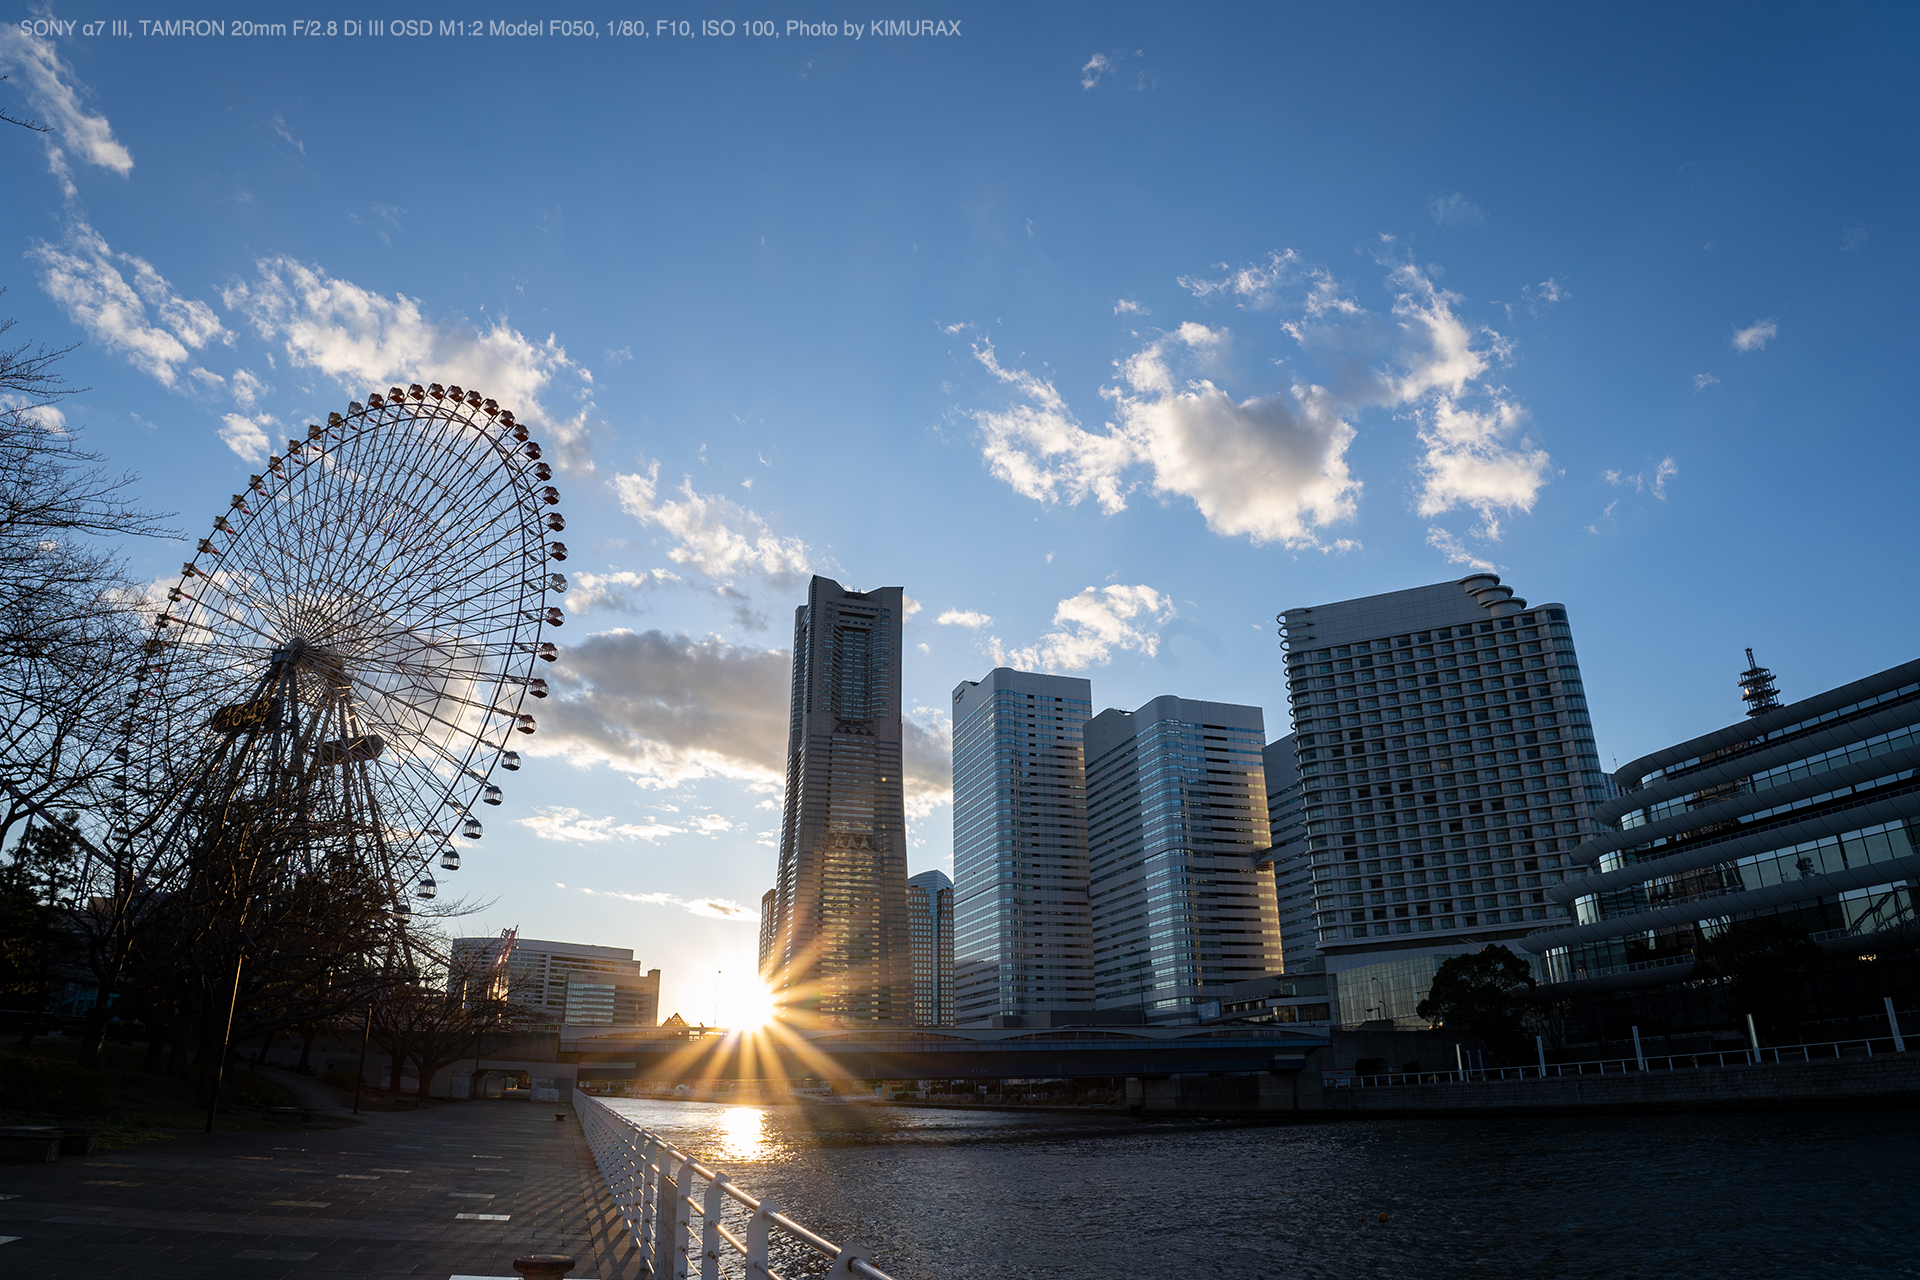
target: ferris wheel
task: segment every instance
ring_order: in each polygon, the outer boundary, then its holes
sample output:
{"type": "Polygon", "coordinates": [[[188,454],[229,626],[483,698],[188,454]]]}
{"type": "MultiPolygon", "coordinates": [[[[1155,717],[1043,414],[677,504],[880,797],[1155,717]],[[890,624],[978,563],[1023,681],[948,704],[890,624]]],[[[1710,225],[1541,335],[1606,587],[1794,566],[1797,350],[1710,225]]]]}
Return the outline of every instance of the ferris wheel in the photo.
{"type": "Polygon", "coordinates": [[[371,395],[289,442],[214,521],[157,619],[128,720],[174,724],[163,749],[179,759],[121,759],[173,770],[176,818],[149,828],[149,840],[182,839],[181,828],[215,808],[271,823],[273,857],[296,872],[348,859],[385,882],[395,916],[410,915],[407,896],[435,897],[434,869],[459,870],[462,844],[482,838],[482,807],[503,803],[493,772],[521,767],[514,743],[538,728],[527,701],[547,696],[539,665],[558,656],[545,634],[565,621],[556,600],[568,583],[550,564],[567,556],[551,469],[512,412],[475,392],[435,383],[371,395]]]}

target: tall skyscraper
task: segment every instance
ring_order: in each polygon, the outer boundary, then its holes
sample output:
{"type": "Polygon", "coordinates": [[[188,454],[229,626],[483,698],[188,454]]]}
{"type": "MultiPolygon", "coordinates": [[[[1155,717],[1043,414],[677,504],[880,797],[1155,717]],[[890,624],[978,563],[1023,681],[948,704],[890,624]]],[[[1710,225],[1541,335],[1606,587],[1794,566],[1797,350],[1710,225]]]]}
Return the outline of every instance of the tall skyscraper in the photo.
{"type": "Polygon", "coordinates": [[[774,956],[777,942],[778,908],[778,889],[769,889],[762,895],[758,931],[757,956],[757,972],[764,983],[769,977],[770,963],[774,956]]]}
{"type": "Polygon", "coordinates": [[[1088,722],[1084,729],[1095,995],[1097,1009],[1139,1008],[1148,1023],[1192,1022],[1234,982],[1280,972],[1281,946],[1272,879],[1255,861],[1271,842],[1262,753],[1265,725],[1259,708],[1163,696],[1131,713],[1108,709],[1088,722]]]}
{"type": "Polygon", "coordinates": [[[1293,734],[1265,746],[1262,753],[1267,789],[1271,848],[1259,856],[1274,878],[1284,969],[1287,974],[1299,973],[1321,960],[1314,923],[1314,899],[1304,811],[1304,795],[1299,778],[1293,734]]]}
{"type": "Polygon", "coordinates": [[[942,1027],[954,1024],[954,953],[953,949],[954,903],[953,882],[940,870],[929,870],[908,879],[908,911],[911,942],[914,992],[914,1024],[921,1027],[942,1027]]]}
{"type": "Polygon", "coordinates": [[[1092,710],[1088,680],[995,668],[979,682],[962,682],[953,693],[953,803],[955,878],[955,1018],[960,1026],[1051,1025],[1054,1019],[1094,1008],[1087,850],[1087,822],[1082,730],[1092,710]]]}
{"type": "Polygon", "coordinates": [[[1337,979],[1342,1018],[1405,1016],[1444,956],[1517,939],[1564,914],[1546,891],[1566,876],[1570,853],[1591,830],[1588,808],[1606,797],[1566,611],[1560,603],[1531,606],[1489,574],[1283,613],[1282,624],[1312,867],[1318,944],[1337,979]]]}
{"type": "Polygon", "coordinates": [[[912,1017],[912,974],[908,932],[900,695],[903,591],[896,587],[856,593],[818,575],[809,584],[808,603],[796,610],[789,740],[770,987],[783,1017],[828,1025],[908,1025],[912,1017]]]}

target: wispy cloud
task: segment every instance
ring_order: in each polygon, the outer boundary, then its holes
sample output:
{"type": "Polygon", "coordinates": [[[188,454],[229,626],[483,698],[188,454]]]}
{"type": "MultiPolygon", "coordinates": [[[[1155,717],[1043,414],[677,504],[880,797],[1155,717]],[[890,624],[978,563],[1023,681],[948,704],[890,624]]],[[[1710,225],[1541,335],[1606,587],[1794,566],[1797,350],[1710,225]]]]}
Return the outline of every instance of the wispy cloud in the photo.
{"type": "Polygon", "coordinates": [[[293,146],[303,155],[305,150],[303,142],[292,134],[283,113],[276,111],[271,118],[270,124],[274,134],[293,146]]]}
{"type": "Polygon", "coordinates": [[[798,537],[776,535],[762,517],[727,498],[699,493],[685,476],[675,498],[659,496],[659,462],[653,462],[644,473],[617,473],[612,483],[622,509],[645,525],[659,528],[676,540],[666,553],[673,560],[719,578],[748,572],[779,584],[789,584],[812,571],[812,555],[806,543],[798,537]]]}
{"type": "Polygon", "coordinates": [[[225,414],[217,435],[237,456],[252,464],[257,464],[265,460],[270,449],[270,441],[263,428],[276,423],[272,416],[263,414],[254,419],[238,414],[225,414]]]}
{"type": "Polygon", "coordinates": [[[230,344],[234,337],[207,303],[181,296],[149,262],[132,254],[114,252],[100,233],[84,220],[73,219],[60,246],[37,241],[26,255],[41,266],[41,288],[96,341],[169,388],[175,386],[182,367],[193,358],[193,353],[215,342],[230,344]]]}
{"type": "Polygon", "coordinates": [[[1678,468],[1673,457],[1667,456],[1657,463],[1650,478],[1645,472],[1628,474],[1616,469],[1606,470],[1603,474],[1609,484],[1619,487],[1630,487],[1637,492],[1650,492],[1656,499],[1664,501],[1667,495],[1666,482],[1678,474],[1678,468]]]}
{"type": "Polygon", "coordinates": [[[581,571],[571,576],[571,588],[566,601],[568,612],[584,614],[596,609],[607,609],[630,612],[639,610],[643,597],[660,589],[683,581],[679,576],[662,569],[655,569],[642,573],[619,571],[602,574],[581,571]]]}
{"type": "Polygon", "coordinates": [[[1108,514],[1124,510],[1139,467],[1154,492],[1188,497],[1217,533],[1292,546],[1318,546],[1316,528],[1352,515],[1358,485],[1348,473],[1343,455],[1354,434],[1320,387],[1296,386],[1286,393],[1237,401],[1207,379],[1176,380],[1174,364],[1181,359],[1204,365],[1216,359],[1231,336],[1227,332],[1190,322],[1154,341],[1121,364],[1121,385],[1104,390],[1120,421],[1096,432],[1084,428],[1052,384],[1023,370],[1003,368],[989,344],[976,346],[975,356],[995,377],[1019,391],[1023,399],[1006,410],[975,412],[990,470],[1017,492],[1042,502],[1075,504],[1091,496],[1108,514]]]}
{"type": "Polygon", "coordinates": [[[1160,633],[1152,628],[1172,620],[1176,612],[1171,598],[1145,585],[1116,585],[1089,588],[1059,603],[1053,618],[1053,628],[1031,645],[1008,649],[997,636],[987,642],[995,664],[1046,672],[1075,671],[1108,663],[1115,650],[1137,652],[1150,657],[1159,651],[1160,633]]]}
{"type": "Polygon", "coordinates": [[[1139,302],[1129,299],[1120,299],[1115,302],[1113,310],[1114,315],[1131,314],[1145,316],[1151,314],[1150,310],[1139,302]]]}
{"type": "Polygon", "coordinates": [[[1769,341],[1778,335],[1778,323],[1770,318],[1756,321],[1748,327],[1736,329],[1731,339],[1731,345],[1735,350],[1743,353],[1764,349],[1769,341]]]}
{"type": "Polygon", "coordinates": [[[1703,390],[1708,386],[1717,384],[1721,381],[1714,375],[1707,373],[1699,373],[1692,376],[1693,387],[1696,394],[1703,390]]]}
{"type": "Polygon", "coordinates": [[[1237,299],[1240,307],[1253,310],[1266,310],[1275,304],[1280,286],[1292,277],[1298,257],[1291,249],[1282,253],[1270,251],[1265,262],[1233,268],[1226,263],[1215,264],[1215,270],[1224,274],[1216,276],[1179,276],[1176,282],[1200,300],[1215,296],[1237,299]]]}
{"type": "Polygon", "coordinates": [[[590,372],[576,364],[553,335],[535,341],[500,320],[483,329],[427,318],[419,300],[400,294],[384,296],[284,255],[260,259],[255,280],[236,284],[222,293],[225,306],[242,312],[264,340],[279,343],[294,367],[316,369],[349,391],[380,390],[393,383],[440,381],[477,389],[513,410],[524,423],[541,430],[556,461],[579,473],[593,470],[587,424],[592,409],[590,372]]]}
{"type": "Polygon", "coordinates": [[[50,171],[60,183],[64,194],[70,201],[78,194],[65,148],[71,146],[82,161],[128,178],[135,164],[129,150],[115,136],[106,117],[89,111],[82,102],[89,93],[49,40],[27,34],[17,23],[9,22],[0,27],[0,70],[16,76],[33,110],[52,131],[43,137],[50,171]]]}
{"type": "Polygon", "coordinates": [[[671,893],[639,893],[581,888],[580,892],[595,896],[608,897],[641,904],[679,907],[696,916],[756,924],[759,918],[757,910],[727,899],[714,897],[687,899],[671,893]]]}
{"type": "Polygon", "coordinates": [[[1461,193],[1456,192],[1448,194],[1431,196],[1428,201],[1427,212],[1430,219],[1437,225],[1445,227],[1475,227],[1485,225],[1487,220],[1484,212],[1461,193]]]}
{"type": "Polygon", "coordinates": [[[618,840],[641,839],[654,843],[665,837],[685,833],[685,828],[665,824],[651,819],[645,823],[621,823],[613,817],[588,817],[577,809],[561,806],[542,808],[529,817],[517,819],[518,824],[531,830],[542,839],[575,843],[600,843],[618,840]]]}
{"type": "Polygon", "coordinates": [[[1858,252],[1864,250],[1870,241],[1871,227],[1862,221],[1856,221],[1842,228],[1841,237],[1841,249],[1847,252],[1858,252]]]}
{"type": "Polygon", "coordinates": [[[1450,563],[1465,565],[1472,568],[1489,572],[1499,572],[1499,565],[1476,555],[1461,542],[1455,535],[1441,527],[1428,527],[1427,543],[1439,550],[1450,563]]]}
{"type": "Polygon", "coordinates": [[[953,609],[942,613],[935,620],[938,625],[958,626],[975,630],[992,624],[991,616],[977,612],[953,609]]]}

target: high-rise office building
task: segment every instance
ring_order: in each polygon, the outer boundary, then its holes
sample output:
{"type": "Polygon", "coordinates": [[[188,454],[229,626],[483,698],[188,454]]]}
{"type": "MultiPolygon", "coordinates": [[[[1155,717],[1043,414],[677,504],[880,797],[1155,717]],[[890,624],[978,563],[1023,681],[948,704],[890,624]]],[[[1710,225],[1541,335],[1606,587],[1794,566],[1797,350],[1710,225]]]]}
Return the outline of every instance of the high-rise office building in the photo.
{"type": "Polygon", "coordinates": [[[912,974],[906,912],[906,875],[900,694],[903,591],[897,587],[857,593],[816,575],[809,584],[808,603],[796,609],[789,739],[770,986],[782,1017],[831,1025],[907,1025],[912,1019],[912,974]]]}
{"type": "Polygon", "coordinates": [[[1547,891],[1566,877],[1572,851],[1591,830],[1589,807],[1607,798],[1564,604],[1529,605],[1488,572],[1460,580],[1284,612],[1282,626],[1312,869],[1318,944],[1337,983],[1342,1020],[1407,1016],[1444,957],[1518,939],[1565,915],[1547,891]]]}
{"type": "Polygon", "coordinates": [[[762,895],[758,931],[757,958],[757,971],[763,982],[769,977],[769,963],[775,952],[778,916],[777,907],[777,889],[769,889],[762,895]]]}
{"type": "Polygon", "coordinates": [[[1259,855],[1274,877],[1284,970],[1288,974],[1300,973],[1321,960],[1314,922],[1314,899],[1304,811],[1304,793],[1300,783],[1293,734],[1265,746],[1262,753],[1267,791],[1271,848],[1259,855]]]}
{"type": "Polygon", "coordinates": [[[995,668],[979,682],[962,682],[953,693],[953,800],[955,887],[955,1019],[962,1026],[1044,1026],[1090,1013],[1094,1005],[1088,880],[1085,775],[1081,732],[1091,712],[1090,684],[1084,679],[995,668]]]}
{"type": "Polygon", "coordinates": [[[1271,844],[1263,763],[1264,721],[1259,708],[1163,696],[1132,712],[1107,709],[1084,726],[1095,998],[1098,1010],[1138,1008],[1148,1023],[1190,1022],[1206,1014],[1232,984],[1280,971],[1281,949],[1272,878],[1255,861],[1271,844]]]}
{"type": "Polygon", "coordinates": [[[929,870],[908,879],[908,910],[912,955],[915,1025],[928,1028],[954,1025],[954,953],[953,949],[954,903],[953,882],[940,870],[929,870]]]}
{"type": "Polygon", "coordinates": [[[453,972],[469,976],[465,982],[477,994],[485,983],[486,994],[496,998],[503,994],[514,1007],[515,1028],[530,1031],[557,1030],[564,1024],[650,1026],[657,1022],[661,970],[642,970],[631,949],[531,939],[482,937],[454,939],[450,954],[453,972]],[[505,972],[505,992],[498,991],[495,976],[505,972]],[[507,948],[504,966],[500,964],[502,948],[507,948]]]}

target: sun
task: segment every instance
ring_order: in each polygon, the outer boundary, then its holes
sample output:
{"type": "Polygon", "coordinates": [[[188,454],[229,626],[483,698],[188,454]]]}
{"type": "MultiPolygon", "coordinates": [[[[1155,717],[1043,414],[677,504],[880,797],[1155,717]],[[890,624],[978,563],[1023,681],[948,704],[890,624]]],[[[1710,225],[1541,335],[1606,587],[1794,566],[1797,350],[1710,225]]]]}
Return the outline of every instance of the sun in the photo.
{"type": "Polygon", "coordinates": [[[723,1027],[737,1031],[758,1031],[773,1020],[774,1006],[772,995],[755,976],[736,985],[729,984],[722,997],[721,1019],[723,1027]]]}

